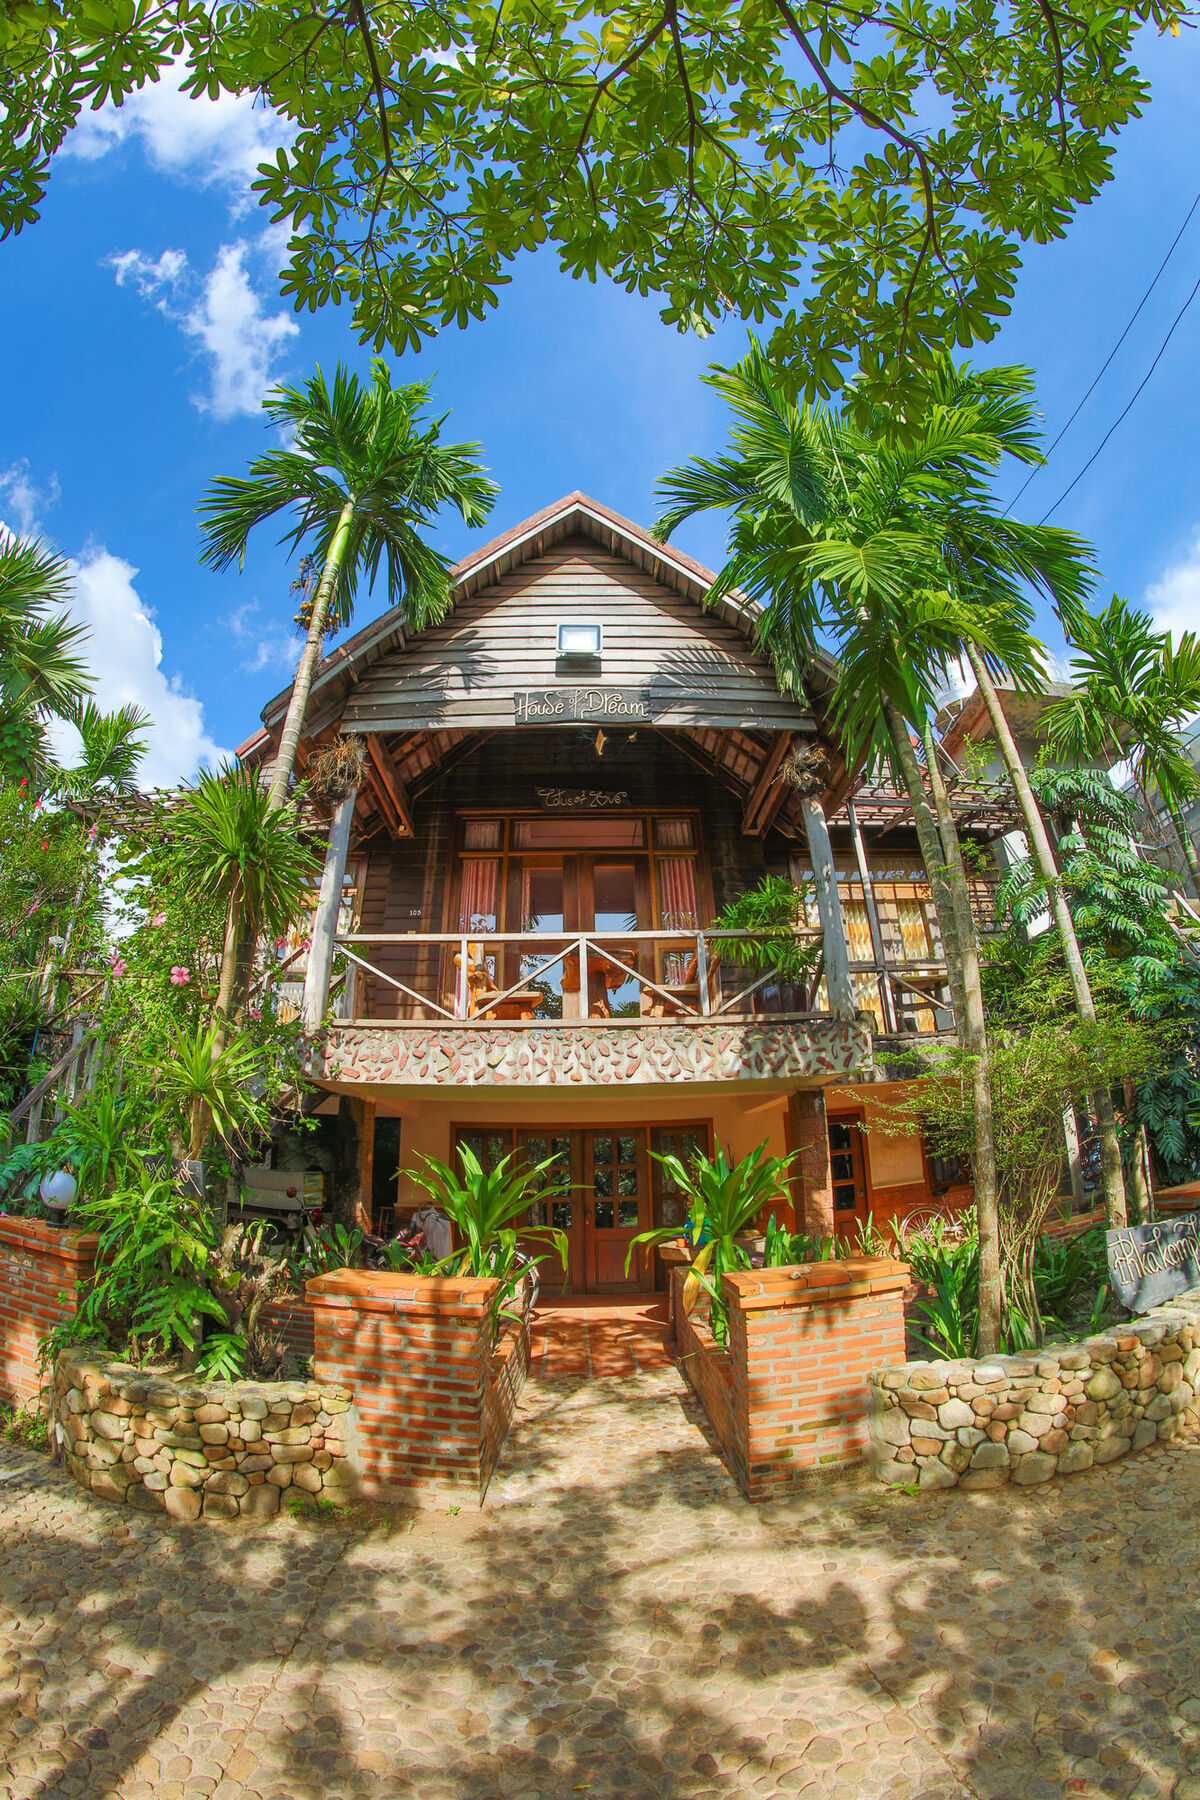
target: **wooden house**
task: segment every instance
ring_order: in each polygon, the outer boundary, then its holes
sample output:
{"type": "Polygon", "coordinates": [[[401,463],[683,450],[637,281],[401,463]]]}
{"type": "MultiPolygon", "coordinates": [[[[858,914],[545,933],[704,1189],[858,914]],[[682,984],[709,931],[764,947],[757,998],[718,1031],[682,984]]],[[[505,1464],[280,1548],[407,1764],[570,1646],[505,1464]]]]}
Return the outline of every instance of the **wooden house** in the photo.
{"type": "MultiPolygon", "coordinates": [[[[533,1219],[567,1231],[574,1291],[616,1292],[651,1282],[648,1259],[626,1256],[636,1233],[681,1220],[681,1201],[653,1153],[724,1145],[735,1158],[765,1141],[772,1152],[799,1150],[794,1213],[807,1228],[848,1231],[871,1210],[880,1218],[953,1197],[956,1172],[935,1168],[921,1145],[871,1133],[872,1092],[897,1044],[952,1025],[933,913],[910,826],[882,792],[868,791],[847,811],[851,781],[825,711],[833,666],[814,663],[800,693],[783,692],[754,639],[752,611],[731,599],[704,610],[712,573],[597,502],[575,492],[474,552],[454,569],[452,605],[443,623],[409,637],[398,609],[373,620],[327,656],[315,676],[300,767],[321,769],[321,750],[349,737],[366,747],[358,785],[336,799],[303,982],[295,997],[310,1025],[333,1013],[314,1067],[349,1200],[362,1216],[419,1202],[409,1175],[423,1154],[450,1161],[459,1142],[491,1161],[510,1152],[554,1164],[533,1219]],[[809,894],[810,972],[790,980],[737,935],[712,928],[724,907],[771,874],[789,876],[809,894]]],[[[287,691],[269,702],[242,758],[269,763],[287,710],[287,691]]]]}

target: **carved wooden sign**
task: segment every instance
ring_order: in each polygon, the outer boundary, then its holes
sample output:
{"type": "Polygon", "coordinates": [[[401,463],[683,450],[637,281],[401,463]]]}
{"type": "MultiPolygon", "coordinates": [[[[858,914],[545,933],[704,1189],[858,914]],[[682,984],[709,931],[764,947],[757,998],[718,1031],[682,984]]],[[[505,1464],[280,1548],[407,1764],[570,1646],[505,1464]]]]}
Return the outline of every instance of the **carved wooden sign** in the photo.
{"type": "Polygon", "coordinates": [[[594,810],[628,806],[630,802],[628,792],[623,790],[613,791],[540,787],[535,792],[543,807],[549,810],[567,809],[571,810],[584,809],[594,810]]]}
{"type": "Polygon", "coordinates": [[[514,695],[515,724],[627,723],[648,722],[655,716],[653,698],[647,690],[611,687],[572,688],[558,687],[545,690],[517,691],[514,695]]]}
{"type": "Polygon", "coordinates": [[[1113,1289],[1119,1300],[1133,1312],[1141,1313],[1193,1287],[1200,1285],[1200,1212],[1156,1223],[1113,1230],[1106,1233],[1108,1265],[1113,1289]]]}

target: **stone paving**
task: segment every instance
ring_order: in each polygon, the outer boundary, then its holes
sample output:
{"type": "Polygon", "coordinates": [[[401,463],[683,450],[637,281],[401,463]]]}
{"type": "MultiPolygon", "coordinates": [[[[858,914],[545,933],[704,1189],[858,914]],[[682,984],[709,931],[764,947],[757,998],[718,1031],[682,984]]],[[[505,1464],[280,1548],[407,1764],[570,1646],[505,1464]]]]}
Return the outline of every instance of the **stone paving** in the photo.
{"type": "Polygon", "coordinates": [[[1200,1452],[1177,1445],[1037,1490],[913,1495],[867,1485],[834,1487],[754,1510],[741,1500],[708,1445],[677,1369],[613,1378],[532,1382],[487,1508],[190,1526],[89,1501],[59,1470],[11,1446],[0,1453],[0,1795],[6,1800],[192,1800],[400,1800],[639,1800],[811,1794],[823,1800],[1052,1800],[1106,1796],[1200,1800],[1200,1536],[1200,1452]]]}

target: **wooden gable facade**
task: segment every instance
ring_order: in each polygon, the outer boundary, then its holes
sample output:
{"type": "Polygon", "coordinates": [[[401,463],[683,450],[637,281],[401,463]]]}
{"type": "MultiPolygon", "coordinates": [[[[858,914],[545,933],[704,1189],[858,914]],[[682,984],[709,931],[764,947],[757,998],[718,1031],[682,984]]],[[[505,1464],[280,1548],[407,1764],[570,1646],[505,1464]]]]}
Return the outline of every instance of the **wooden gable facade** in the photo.
{"type": "MultiPolygon", "coordinates": [[[[742,801],[740,827],[757,837],[774,825],[794,836],[803,830],[797,795],[779,776],[784,761],[798,746],[820,739],[830,800],[845,792],[845,769],[818,710],[831,670],[815,666],[807,695],[784,694],[755,642],[752,612],[729,599],[706,611],[703,602],[713,574],[596,502],[574,493],[471,555],[452,571],[452,604],[444,622],[409,639],[397,608],[370,624],[329,655],[316,673],[300,760],[338,733],[362,735],[369,752],[368,777],[356,811],[357,834],[413,835],[413,803],[489,740],[489,759],[497,755],[496,735],[548,730],[579,738],[587,728],[619,743],[633,731],[643,733],[641,765],[660,753],[653,734],[668,734],[676,755],[685,757],[742,801]],[[558,654],[558,624],[593,620],[603,628],[603,652],[594,660],[567,659],[558,654]]],[[[248,760],[269,760],[287,708],[287,690],[263,708],[264,730],[241,749],[248,760]]]]}

